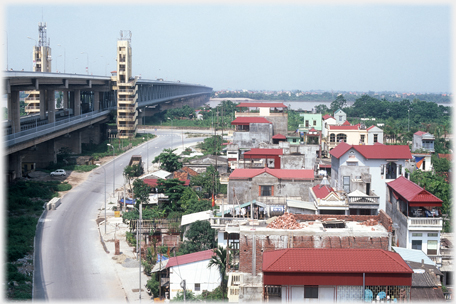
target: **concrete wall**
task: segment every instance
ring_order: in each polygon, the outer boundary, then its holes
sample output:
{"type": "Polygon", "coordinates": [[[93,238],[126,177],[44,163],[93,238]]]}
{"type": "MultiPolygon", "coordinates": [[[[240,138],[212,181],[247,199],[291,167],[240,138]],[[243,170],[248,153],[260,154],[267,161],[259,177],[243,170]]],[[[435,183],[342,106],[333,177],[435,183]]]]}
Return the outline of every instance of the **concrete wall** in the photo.
{"type": "Polygon", "coordinates": [[[272,122],[273,126],[273,135],[281,134],[286,136],[288,131],[288,116],[289,115],[285,114],[284,115],[276,116],[264,116],[268,121],[272,122]]]}
{"type": "Polygon", "coordinates": [[[228,198],[230,204],[244,203],[259,199],[259,186],[268,185],[273,186],[273,196],[276,197],[300,197],[306,201],[309,196],[309,187],[314,187],[314,181],[308,181],[298,180],[294,181],[290,180],[281,180],[267,173],[263,173],[254,177],[250,180],[229,180],[228,191],[228,198]],[[236,200],[233,198],[235,193],[236,200]]]}
{"type": "Polygon", "coordinates": [[[20,152],[23,157],[21,162],[32,162],[36,163],[36,168],[43,168],[47,167],[51,163],[55,163],[57,160],[57,153],[55,149],[55,140],[50,140],[45,142],[44,142],[33,147],[20,152]]]}
{"type": "Polygon", "coordinates": [[[259,123],[251,123],[250,126],[249,132],[244,132],[240,131],[238,132],[234,132],[233,137],[233,144],[235,144],[242,148],[258,148],[260,143],[272,143],[273,130],[273,126],[271,124],[259,123]]]}
{"type": "Polygon", "coordinates": [[[399,203],[393,195],[390,195],[388,186],[386,192],[387,190],[388,201],[386,205],[386,212],[391,218],[394,223],[399,225],[399,229],[395,229],[396,241],[394,245],[400,247],[407,248],[407,244],[408,240],[407,235],[408,235],[407,224],[407,220],[406,216],[401,213],[399,209],[399,203]]]}
{"type": "Polygon", "coordinates": [[[306,155],[282,155],[281,160],[281,169],[313,169],[313,166],[312,168],[308,168],[304,165],[306,165],[306,155]]]}

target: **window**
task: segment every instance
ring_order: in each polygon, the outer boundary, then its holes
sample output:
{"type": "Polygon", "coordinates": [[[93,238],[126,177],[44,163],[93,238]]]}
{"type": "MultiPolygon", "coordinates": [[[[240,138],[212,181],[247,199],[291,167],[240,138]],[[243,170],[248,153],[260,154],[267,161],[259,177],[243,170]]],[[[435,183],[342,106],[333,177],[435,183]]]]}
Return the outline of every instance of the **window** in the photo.
{"type": "Polygon", "coordinates": [[[259,196],[273,196],[273,186],[259,186],[260,190],[259,196]]]}
{"type": "Polygon", "coordinates": [[[396,163],[392,162],[389,162],[386,166],[386,179],[396,179],[397,177],[397,167],[396,163]]]}
{"type": "Polygon", "coordinates": [[[428,233],[428,237],[438,237],[438,233],[428,233]]]}
{"type": "Polygon", "coordinates": [[[330,135],[330,142],[335,142],[335,134],[333,133],[331,134],[330,135]]]}
{"type": "Polygon", "coordinates": [[[344,176],[343,179],[343,188],[346,193],[350,193],[350,176],[344,176]]]}
{"type": "Polygon", "coordinates": [[[412,237],[422,237],[422,233],[412,233],[412,237]]]}
{"type": "Polygon", "coordinates": [[[200,291],[200,283],[196,283],[194,284],[195,286],[194,287],[194,291],[200,291]]]}
{"type": "Polygon", "coordinates": [[[374,134],[374,143],[378,141],[378,134],[374,134]]]}
{"type": "Polygon", "coordinates": [[[414,249],[421,250],[422,248],[422,240],[412,240],[412,249],[414,249]]]}
{"type": "Polygon", "coordinates": [[[346,142],[346,138],[347,138],[346,134],[340,133],[341,134],[337,134],[337,142],[342,142],[342,141],[346,142]]]}
{"type": "Polygon", "coordinates": [[[309,127],[309,122],[307,119],[305,122],[305,126],[308,127],[309,127]]]}
{"type": "Polygon", "coordinates": [[[365,141],[365,135],[361,135],[361,139],[360,142],[364,143],[365,141]]]}
{"type": "Polygon", "coordinates": [[[339,116],[339,122],[342,122],[342,116],[339,116]]]}
{"type": "Polygon", "coordinates": [[[313,126],[316,126],[316,120],[313,121],[313,126]]]}
{"type": "Polygon", "coordinates": [[[318,286],[304,286],[304,298],[317,298],[318,300],[318,286]]]}
{"type": "Polygon", "coordinates": [[[437,240],[431,240],[427,241],[427,254],[430,255],[437,255],[437,240]]]}
{"type": "Polygon", "coordinates": [[[422,165],[422,170],[426,170],[426,163],[424,159],[422,165]]]}

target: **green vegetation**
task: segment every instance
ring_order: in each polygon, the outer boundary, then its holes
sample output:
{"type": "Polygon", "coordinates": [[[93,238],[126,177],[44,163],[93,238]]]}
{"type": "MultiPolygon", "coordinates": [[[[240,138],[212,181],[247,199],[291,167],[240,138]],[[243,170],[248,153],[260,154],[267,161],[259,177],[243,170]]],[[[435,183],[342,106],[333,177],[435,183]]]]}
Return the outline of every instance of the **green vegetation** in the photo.
{"type": "Polygon", "coordinates": [[[200,197],[208,198],[220,192],[218,191],[221,187],[219,174],[212,165],[205,170],[207,171],[199,174],[199,175],[192,177],[190,184],[192,186],[201,186],[202,188],[200,197]]]}
{"type": "Polygon", "coordinates": [[[205,138],[203,142],[199,142],[196,147],[199,148],[204,155],[221,155],[221,153],[222,147],[221,149],[222,143],[228,142],[225,140],[223,140],[222,136],[218,135],[214,136],[213,134],[213,136],[206,138],[205,138]]]}
{"type": "Polygon", "coordinates": [[[182,168],[182,164],[179,160],[179,156],[178,156],[173,152],[178,149],[164,149],[163,152],[156,156],[152,163],[159,163],[161,169],[169,172],[173,172],[181,168],[182,168]]]}
{"type": "Polygon", "coordinates": [[[215,239],[217,234],[216,230],[211,228],[209,221],[195,221],[190,227],[184,236],[188,239],[186,241],[182,242],[176,255],[182,255],[205,250],[210,249],[216,248],[217,245],[215,239]]]}
{"type": "Polygon", "coordinates": [[[211,257],[210,262],[209,260],[208,268],[212,267],[216,267],[218,270],[222,279],[220,287],[222,292],[222,298],[226,297],[227,286],[228,278],[226,274],[227,254],[227,253],[226,249],[220,246],[217,246],[219,247],[213,250],[215,254],[215,255],[211,257]]]}

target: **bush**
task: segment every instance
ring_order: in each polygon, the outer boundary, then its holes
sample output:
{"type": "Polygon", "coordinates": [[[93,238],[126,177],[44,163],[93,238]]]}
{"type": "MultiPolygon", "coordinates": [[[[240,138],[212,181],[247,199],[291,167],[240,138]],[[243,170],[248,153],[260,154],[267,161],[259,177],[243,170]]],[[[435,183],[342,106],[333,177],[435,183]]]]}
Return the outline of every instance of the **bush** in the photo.
{"type": "Polygon", "coordinates": [[[61,183],[63,184],[59,184],[56,186],[56,190],[59,191],[68,191],[72,189],[72,186],[70,184],[66,183],[61,183]]]}
{"type": "Polygon", "coordinates": [[[136,246],[136,237],[133,233],[129,232],[126,232],[126,239],[127,243],[131,246],[136,246]]]}

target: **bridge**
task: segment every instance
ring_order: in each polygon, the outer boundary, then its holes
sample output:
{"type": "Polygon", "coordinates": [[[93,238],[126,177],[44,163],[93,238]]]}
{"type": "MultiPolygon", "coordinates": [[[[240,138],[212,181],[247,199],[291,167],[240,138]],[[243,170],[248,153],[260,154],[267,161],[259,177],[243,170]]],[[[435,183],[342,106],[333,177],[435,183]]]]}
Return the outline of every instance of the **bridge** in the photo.
{"type": "Polygon", "coordinates": [[[121,87],[117,76],[103,76],[41,72],[19,71],[5,71],[4,76],[4,91],[7,95],[8,109],[8,121],[4,122],[5,138],[4,143],[8,160],[10,175],[20,177],[23,170],[23,163],[28,164],[32,163],[39,167],[45,167],[51,162],[55,162],[57,153],[61,147],[68,147],[76,154],[81,153],[81,144],[90,142],[99,143],[107,137],[107,130],[102,123],[107,121],[112,113],[117,112],[117,127],[119,134],[122,128],[132,130],[126,137],[134,135],[139,120],[156,112],[186,104],[195,108],[207,102],[212,91],[210,87],[180,82],[141,79],[137,77],[130,79],[126,83],[133,83],[132,87],[126,89],[121,87]],[[26,109],[30,112],[27,116],[20,117],[20,91],[29,93],[26,109]],[[55,91],[62,92],[62,109],[56,109],[55,103],[55,91]],[[134,114],[128,116],[132,109],[134,114]]]}

